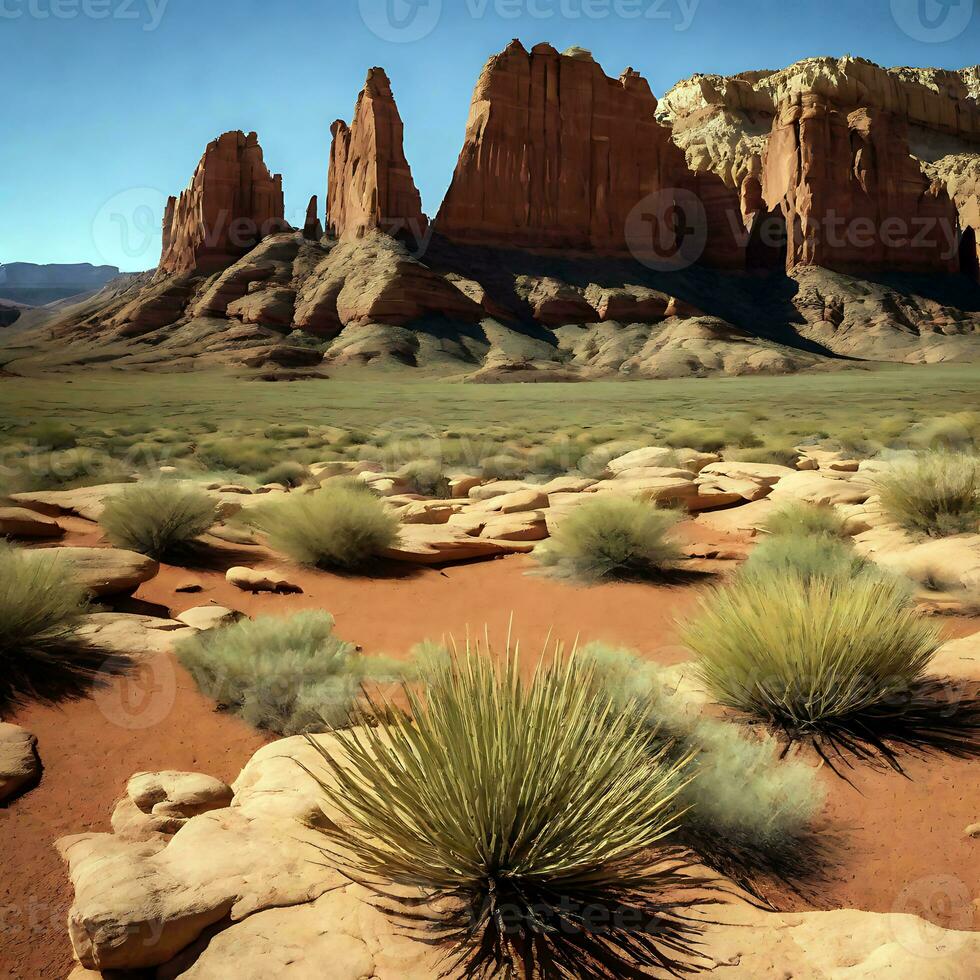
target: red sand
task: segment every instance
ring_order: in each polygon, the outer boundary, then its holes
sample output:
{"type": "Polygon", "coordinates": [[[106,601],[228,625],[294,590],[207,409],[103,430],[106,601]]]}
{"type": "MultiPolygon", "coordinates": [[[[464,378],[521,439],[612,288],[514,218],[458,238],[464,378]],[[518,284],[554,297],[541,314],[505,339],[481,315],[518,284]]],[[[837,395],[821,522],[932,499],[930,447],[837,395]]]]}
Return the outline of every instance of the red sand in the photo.
{"type": "MultiPolygon", "coordinates": [[[[0,974],[14,978],[59,978],[68,974],[72,959],[64,925],[72,890],[51,842],[64,835],[108,829],[111,809],[133,772],[166,769],[201,771],[231,781],[265,738],[234,718],[218,714],[169,655],[152,659],[137,677],[116,679],[99,696],[55,707],[29,706],[9,718],[36,734],[45,771],[40,785],[0,813],[0,974]]],[[[372,653],[403,656],[422,639],[482,631],[487,625],[495,642],[502,643],[510,619],[526,653],[538,653],[549,633],[565,642],[600,640],[622,644],[667,665],[689,658],[676,643],[675,621],[690,610],[703,586],[606,585],[584,588],[525,573],[535,565],[527,556],[444,569],[400,570],[400,578],[347,578],[289,568],[287,573],[305,589],[301,596],[249,595],[227,584],[223,574],[165,567],[135,597],[176,613],[213,602],[256,615],[324,608],[336,616],[338,633],[372,653]],[[174,587],[190,579],[202,583],[203,593],[177,594],[174,587]]],[[[852,775],[856,789],[827,774],[832,793],[827,815],[832,826],[844,834],[841,863],[819,895],[817,907],[912,911],[955,928],[978,928],[969,902],[980,876],[980,850],[963,832],[980,817],[976,809],[977,763],[942,759],[908,762],[909,779],[863,769],[852,775]]],[[[85,521],[72,522],[72,544],[96,544],[97,532],[85,521]]],[[[950,637],[980,630],[978,620],[942,620],[950,637]]]]}

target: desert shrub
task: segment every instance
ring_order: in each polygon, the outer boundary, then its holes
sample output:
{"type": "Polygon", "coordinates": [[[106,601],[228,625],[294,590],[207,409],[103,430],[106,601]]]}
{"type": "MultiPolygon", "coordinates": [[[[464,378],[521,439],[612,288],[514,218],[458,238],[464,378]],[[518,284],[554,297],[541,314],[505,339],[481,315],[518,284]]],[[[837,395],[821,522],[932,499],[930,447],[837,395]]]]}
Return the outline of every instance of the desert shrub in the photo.
{"type": "Polygon", "coordinates": [[[844,528],[844,519],[837,510],[832,507],[817,505],[801,502],[786,504],[769,516],[762,528],[771,535],[798,538],[806,536],[821,536],[842,539],[847,537],[844,528]]]}
{"type": "Polygon", "coordinates": [[[479,465],[481,475],[487,479],[494,479],[507,480],[524,478],[529,473],[529,464],[527,459],[521,456],[505,454],[498,454],[481,459],[479,465]]]}
{"type": "Polygon", "coordinates": [[[310,426],[297,424],[276,424],[268,426],[264,431],[263,435],[266,439],[283,441],[287,440],[302,439],[307,439],[310,435],[310,426]]]}
{"type": "Polygon", "coordinates": [[[606,471],[609,463],[613,460],[639,449],[646,448],[651,443],[638,439],[617,440],[600,443],[583,455],[579,463],[579,470],[587,477],[601,477],[606,471]]]}
{"type": "Polygon", "coordinates": [[[23,435],[29,440],[34,442],[40,447],[53,450],[69,449],[77,445],[78,430],[76,426],[54,421],[46,420],[35,423],[24,430],[23,435]]]}
{"type": "Polygon", "coordinates": [[[0,708],[12,699],[45,693],[45,686],[56,672],[81,670],[81,664],[74,656],[78,628],[85,610],[86,592],[74,579],[71,568],[54,550],[24,550],[0,540],[0,708]]]}
{"type": "Polygon", "coordinates": [[[12,461],[8,478],[9,485],[17,491],[70,489],[113,483],[128,482],[132,477],[132,469],[121,462],[97,450],[81,447],[56,452],[38,453],[12,461]]]}
{"type": "Polygon", "coordinates": [[[439,461],[435,460],[419,460],[405,465],[398,472],[398,476],[402,478],[413,492],[429,497],[438,498],[447,498],[451,495],[449,480],[445,474],[439,461]]]}
{"type": "Polygon", "coordinates": [[[773,737],[753,738],[737,725],[704,717],[695,698],[683,694],[658,665],[643,661],[629,652],[593,643],[581,652],[593,665],[604,690],[617,706],[634,705],[640,724],[651,734],[651,751],[664,751],[676,762],[690,757],[690,778],[674,799],[680,825],[679,834],[708,862],[746,878],[770,868],[786,869],[807,855],[812,823],[824,803],[825,794],[815,769],[797,760],[783,757],[781,746],[773,737]]]}
{"type": "Polygon", "coordinates": [[[910,445],[920,450],[933,451],[940,450],[955,451],[967,451],[975,446],[980,438],[980,417],[975,413],[965,412],[931,419],[917,425],[908,433],[907,440],[910,445]]]}
{"type": "Polygon", "coordinates": [[[282,454],[282,449],[276,442],[266,439],[242,438],[223,438],[204,442],[199,445],[195,454],[197,458],[206,468],[231,471],[251,475],[255,475],[266,471],[278,462],[282,454]]]}
{"type": "Polygon", "coordinates": [[[671,424],[664,437],[664,444],[673,448],[689,448],[704,452],[716,452],[729,444],[732,440],[729,433],[721,427],[709,426],[702,423],[682,420],[671,424]]]}
{"type": "Polygon", "coordinates": [[[916,614],[903,584],[891,578],[873,575],[854,576],[845,572],[811,577],[792,569],[778,569],[747,576],[702,598],[698,614],[683,628],[682,641],[697,654],[700,675],[719,702],[796,737],[825,736],[848,740],[856,730],[868,730],[868,717],[880,713],[894,716],[896,699],[904,698],[919,680],[940,642],[937,629],[916,614]]]}
{"type": "Polygon", "coordinates": [[[158,560],[181,558],[197,538],[211,528],[217,519],[217,505],[214,498],[195,486],[166,481],[154,484],[137,484],[127,488],[107,499],[100,520],[107,537],[114,545],[141,553],[158,560]]]}
{"type": "Polygon", "coordinates": [[[751,552],[741,572],[742,576],[757,575],[769,576],[787,573],[794,573],[808,580],[815,578],[837,575],[854,576],[865,574],[885,574],[872,563],[857,554],[850,542],[818,535],[806,537],[775,536],[762,541],[751,552]]]}
{"type": "Polygon", "coordinates": [[[260,484],[279,484],[292,488],[299,487],[307,481],[310,475],[309,469],[301,463],[294,461],[284,461],[264,472],[257,478],[260,484]]]}
{"type": "Polygon", "coordinates": [[[530,472],[544,476],[560,476],[568,474],[576,470],[585,454],[585,448],[564,437],[534,449],[528,454],[528,468],[530,472]]]}
{"type": "Polygon", "coordinates": [[[545,566],[560,574],[590,580],[609,578],[648,578],[663,575],[681,555],[670,539],[670,532],[680,519],[677,512],[658,509],[649,503],[622,496],[603,496],[581,503],[558,523],[549,541],[537,547],[533,555],[545,566]]]}
{"type": "Polygon", "coordinates": [[[533,977],[548,976],[608,978],[645,975],[648,967],[676,969],[690,954],[697,928],[685,917],[690,881],[672,845],[674,799],[684,780],[684,767],[650,752],[649,737],[636,727],[633,712],[616,710],[578,659],[557,655],[526,681],[513,650],[498,659],[470,646],[427,676],[424,693],[406,688],[411,720],[396,716],[391,727],[337,733],[342,758],[312,740],[328,771],[319,779],[330,811],[340,816],[324,825],[324,853],[359,881],[367,881],[385,894],[392,887],[420,893],[429,912],[413,900],[395,909],[416,930],[426,920],[436,940],[448,945],[446,975],[533,977]]]}
{"type": "Polygon", "coordinates": [[[321,610],[283,618],[271,617],[247,620],[178,641],[176,655],[192,675],[201,691],[225,710],[238,714],[252,726],[286,736],[330,730],[347,724],[362,684],[368,680],[389,681],[398,676],[394,664],[358,654],[354,645],[341,640],[333,634],[334,618],[321,610]]]}
{"type": "Polygon", "coordinates": [[[784,440],[765,441],[761,447],[726,449],[724,454],[726,460],[753,463],[777,464],[790,467],[794,467],[800,455],[792,443],[784,440]]]}
{"type": "Polygon", "coordinates": [[[923,454],[911,462],[896,464],[876,481],[882,507],[889,516],[907,530],[937,537],[977,531],[980,520],[980,458],[971,455],[951,453],[923,454]]]}
{"type": "Polygon", "coordinates": [[[334,479],[314,493],[290,495],[286,498],[255,509],[253,516],[254,525],[266,534],[272,547],[300,563],[316,567],[352,570],[362,567],[396,543],[398,538],[398,521],[371,492],[364,488],[354,486],[352,481],[339,482],[334,479]]]}

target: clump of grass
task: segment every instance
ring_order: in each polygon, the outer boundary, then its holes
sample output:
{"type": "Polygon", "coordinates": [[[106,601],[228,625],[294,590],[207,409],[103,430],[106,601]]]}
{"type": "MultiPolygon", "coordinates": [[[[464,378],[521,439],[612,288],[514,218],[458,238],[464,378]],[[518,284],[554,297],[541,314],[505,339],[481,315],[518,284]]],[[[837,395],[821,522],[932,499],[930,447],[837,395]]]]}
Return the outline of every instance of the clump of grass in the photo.
{"type": "Polygon", "coordinates": [[[483,458],[479,464],[479,469],[482,476],[487,479],[494,479],[507,480],[524,478],[529,473],[529,463],[527,459],[519,456],[504,454],[499,454],[483,458]]]}
{"type": "Polygon", "coordinates": [[[275,424],[269,426],[264,430],[263,435],[266,439],[275,440],[288,440],[305,439],[310,436],[310,430],[309,426],[300,424],[275,424]]]}
{"type": "Polygon", "coordinates": [[[674,423],[667,431],[664,437],[664,444],[673,448],[689,448],[702,452],[716,452],[732,442],[732,435],[719,427],[708,426],[703,423],[682,420],[674,423]]]}
{"type": "Polygon", "coordinates": [[[837,575],[854,576],[872,572],[874,566],[856,553],[849,542],[823,535],[802,536],[778,535],[765,539],[753,549],[742,570],[742,576],[754,575],[771,576],[793,573],[807,580],[837,575]]]}
{"type": "Polygon", "coordinates": [[[301,463],[293,461],[284,461],[269,469],[257,478],[260,484],[280,484],[289,488],[295,488],[304,484],[308,479],[310,475],[309,469],[301,463]]]}
{"type": "Polygon", "coordinates": [[[130,467],[100,451],[84,447],[79,447],[55,452],[30,454],[11,461],[10,471],[5,481],[12,491],[75,489],[81,487],[131,481],[132,477],[130,467]]]}
{"type": "Polygon", "coordinates": [[[889,577],[843,573],[809,576],[795,569],[776,569],[748,576],[703,598],[697,616],[683,628],[682,639],[697,655],[699,674],[720,704],[746,714],[793,738],[826,741],[864,755],[863,742],[889,757],[886,739],[876,735],[876,724],[901,728],[901,706],[916,688],[939,645],[938,629],[916,614],[903,584],[889,577]]]}
{"type": "Polygon", "coordinates": [[[69,564],[59,557],[56,551],[20,549],[0,540],[0,707],[24,697],[47,696],[51,684],[60,683],[56,675],[91,673],[76,656],[77,632],[86,608],[86,592],[76,581],[69,564]]]}
{"type": "Polygon", "coordinates": [[[252,516],[253,525],[265,533],[271,546],[299,563],[325,569],[355,570],[363,567],[397,542],[399,525],[397,520],[368,489],[355,486],[353,481],[330,480],[317,492],[299,495],[295,494],[256,509],[252,516]]]}
{"type": "Polygon", "coordinates": [[[793,468],[801,455],[789,441],[767,441],[761,446],[746,448],[725,449],[725,460],[752,463],[774,464],[793,468]]]}
{"type": "Polygon", "coordinates": [[[535,548],[534,555],[541,564],[560,574],[586,580],[652,578],[664,576],[681,556],[669,534],[681,518],[677,512],[658,509],[648,503],[622,496],[603,496],[581,503],[558,524],[549,541],[535,548]]]}
{"type": "Polygon", "coordinates": [[[450,482],[438,460],[420,460],[406,464],[400,469],[397,474],[409,487],[411,491],[427,497],[438,498],[446,498],[451,497],[450,482]]]}
{"type": "Polygon", "coordinates": [[[793,758],[782,758],[782,748],[773,737],[754,738],[737,725],[704,717],[695,698],[683,694],[664,676],[664,668],[642,660],[630,652],[594,643],[583,650],[583,656],[594,664],[603,688],[617,706],[635,706],[639,724],[650,734],[652,751],[664,750],[676,762],[690,757],[692,779],[684,785],[676,799],[680,835],[706,862],[748,884],[758,875],[774,875],[797,880],[818,871],[809,862],[814,852],[813,820],[820,811],[826,795],[815,769],[793,758]]]}
{"type": "Polygon", "coordinates": [[[787,504],[769,516],[762,528],[771,535],[797,538],[805,536],[820,536],[830,538],[843,539],[847,537],[844,519],[837,510],[831,507],[800,502],[787,504]]]}
{"type": "Polygon", "coordinates": [[[674,827],[674,800],[685,780],[685,766],[653,753],[631,710],[617,710],[597,687],[592,671],[558,651],[525,681],[514,650],[499,659],[468,645],[425,678],[425,694],[406,688],[411,719],[395,714],[391,727],[356,729],[336,735],[343,755],[338,758],[314,741],[328,772],[319,778],[331,816],[322,852],[383,894],[407,887],[427,903],[388,901],[411,929],[429,928],[433,940],[447,946],[447,976],[638,978],[651,968],[676,972],[686,967],[698,932],[684,912],[696,903],[684,865],[669,839],[674,827]]]}
{"type": "Polygon", "coordinates": [[[964,533],[975,533],[980,525],[980,459],[973,455],[950,453],[929,453],[904,464],[897,464],[876,481],[882,507],[890,517],[907,530],[933,537],[941,537],[964,533]]]}
{"type": "Polygon", "coordinates": [[[268,470],[278,462],[283,450],[276,442],[268,439],[245,438],[239,437],[215,439],[202,442],[198,447],[195,454],[197,458],[206,468],[218,470],[228,470],[249,475],[256,475],[268,470]]]}
{"type": "Polygon", "coordinates": [[[287,736],[335,729],[348,723],[362,684],[368,680],[393,680],[397,675],[396,667],[388,662],[359,655],[354,645],[341,640],[333,634],[334,620],[328,613],[318,611],[297,614],[289,618],[265,617],[252,621],[246,620],[179,641],[176,647],[177,656],[194,678],[199,688],[223,709],[238,715],[255,727],[287,736]]]}
{"type": "Polygon", "coordinates": [[[116,546],[135,551],[158,560],[174,560],[184,556],[194,541],[211,528],[218,518],[216,500],[200,488],[171,481],[163,481],[155,484],[135,484],[112,496],[106,501],[100,522],[109,540],[116,546]]]}
{"type": "Polygon", "coordinates": [[[78,432],[77,427],[53,420],[43,420],[35,423],[24,430],[23,435],[44,449],[59,450],[71,448],[77,446],[78,432]]]}

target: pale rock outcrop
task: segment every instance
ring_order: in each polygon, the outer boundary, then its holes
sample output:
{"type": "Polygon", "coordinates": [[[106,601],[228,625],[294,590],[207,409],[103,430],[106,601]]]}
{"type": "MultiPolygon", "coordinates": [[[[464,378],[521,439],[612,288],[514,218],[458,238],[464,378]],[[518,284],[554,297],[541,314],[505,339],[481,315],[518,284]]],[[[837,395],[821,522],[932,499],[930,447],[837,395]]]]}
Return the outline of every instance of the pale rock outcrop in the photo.
{"type": "Polygon", "coordinates": [[[37,752],[37,740],[35,736],[19,726],[0,722],[0,804],[12,798],[40,775],[40,762],[37,752]]]}
{"type": "Polygon", "coordinates": [[[77,634],[87,647],[98,650],[108,655],[127,658],[136,657],[143,658],[154,654],[169,652],[179,639],[192,635],[194,631],[179,621],[134,614],[109,612],[88,614],[83,619],[77,634]]]}
{"type": "Polygon", "coordinates": [[[190,609],[177,615],[175,620],[199,631],[206,631],[235,623],[243,617],[240,612],[216,605],[209,605],[190,609]]]}
{"type": "Polygon", "coordinates": [[[242,590],[254,593],[267,592],[282,594],[299,593],[303,590],[280,573],[269,569],[253,569],[237,566],[226,571],[226,579],[229,583],[242,590]]]}
{"type": "Polygon", "coordinates": [[[53,554],[70,565],[76,580],[81,583],[90,594],[97,597],[116,595],[133,591],[141,584],[153,578],[159,570],[158,562],[135,552],[110,548],[62,547],[51,550],[53,554]]]}
{"type": "Polygon", "coordinates": [[[7,537],[18,539],[49,539],[61,537],[64,533],[62,526],[55,520],[33,511],[19,507],[8,507],[0,506],[0,538],[7,537]]]}

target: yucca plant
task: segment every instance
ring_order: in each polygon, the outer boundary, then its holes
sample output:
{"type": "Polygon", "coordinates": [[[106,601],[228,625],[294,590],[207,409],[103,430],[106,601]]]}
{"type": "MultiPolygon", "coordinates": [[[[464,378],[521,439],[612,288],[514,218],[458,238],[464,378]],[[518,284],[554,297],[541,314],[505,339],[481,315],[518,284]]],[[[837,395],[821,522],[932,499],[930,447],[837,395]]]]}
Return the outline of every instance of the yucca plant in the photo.
{"type": "Polygon", "coordinates": [[[58,556],[57,550],[24,550],[0,541],[0,706],[25,696],[46,696],[69,675],[87,675],[93,672],[77,655],[78,633],[86,607],[86,591],[76,580],[70,565],[58,556]]]}
{"type": "Polygon", "coordinates": [[[912,742],[914,725],[921,720],[916,695],[929,662],[941,643],[937,628],[916,614],[905,586],[894,578],[843,572],[811,576],[789,568],[747,576],[702,598],[698,614],[682,629],[682,640],[697,654],[699,674],[720,704],[744,713],[789,736],[842,747],[868,759],[878,752],[894,764],[889,740],[912,742]]]}
{"type": "Polygon", "coordinates": [[[970,455],[946,452],[927,453],[908,463],[896,465],[877,480],[877,488],[884,511],[901,526],[910,531],[936,537],[975,532],[980,528],[980,458],[970,455]]]}
{"type": "Polygon", "coordinates": [[[586,580],[652,578],[664,575],[682,555],[670,538],[670,532],[680,520],[678,512],[658,509],[649,503],[623,496],[598,496],[581,504],[559,523],[549,540],[535,549],[534,558],[556,573],[586,580]]]}
{"type": "Polygon", "coordinates": [[[396,716],[391,727],[355,729],[339,733],[340,759],[316,744],[329,772],[318,777],[333,821],[323,851],[353,878],[372,885],[384,895],[406,887],[421,893],[421,899],[391,909],[408,924],[427,927],[428,940],[447,944],[447,975],[578,978],[643,977],[686,972],[698,930],[685,913],[695,904],[683,856],[670,842],[676,819],[675,798],[685,784],[687,759],[672,761],[654,751],[630,708],[617,709],[597,685],[592,671],[559,650],[524,680],[517,651],[509,648],[497,663],[490,652],[469,644],[446,661],[432,660],[422,690],[405,689],[411,718],[396,716]]]}
{"type": "Polygon", "coordinates": [[[399,525],[397,520],[367,488],[354,485],[349,481],[331,480],[321,490],[305,495],[294,494],[254,510],[250,516],[251,523],[266,534],[271,546],[299,563],[325,569],[355,570],[363,567],[397,542],[399,525]]]}
{"type": "Polygon", "coordinates": [[[108,539],[116,546],[136,551],[158,560],[171,560],[183,558],[195,540],[211,528],[218,518],[217,500],[200,488],[173,482],[161,482],[156,484],[138,484],[126,488],[107,500],[100,521],[108,539]]]}

